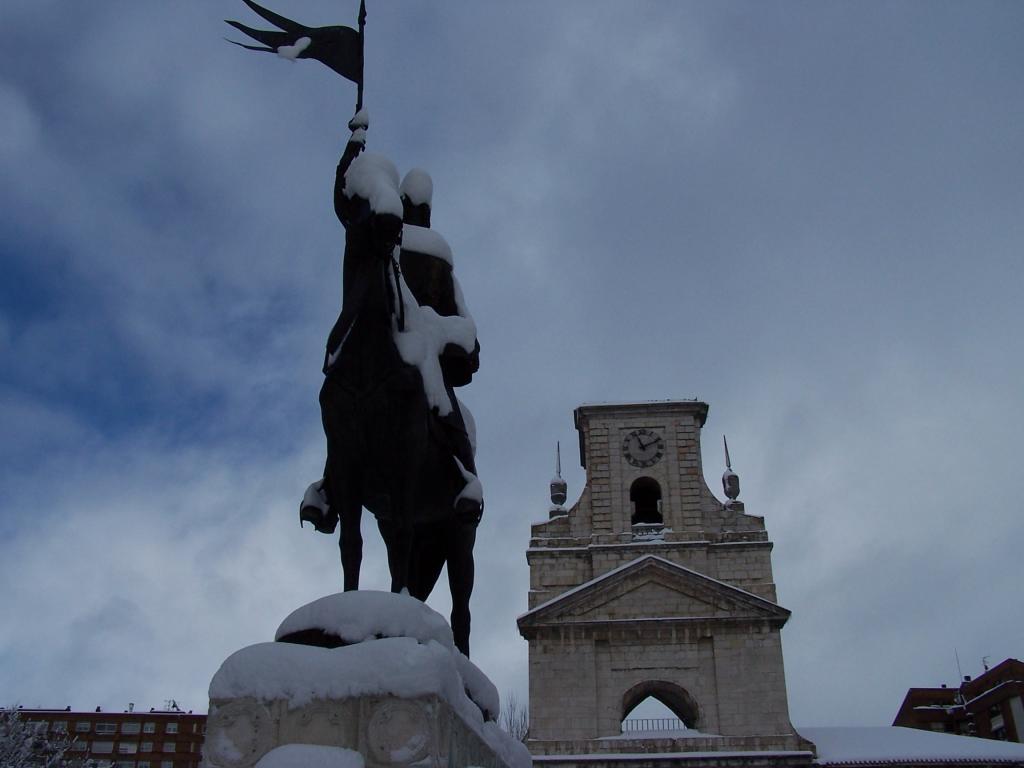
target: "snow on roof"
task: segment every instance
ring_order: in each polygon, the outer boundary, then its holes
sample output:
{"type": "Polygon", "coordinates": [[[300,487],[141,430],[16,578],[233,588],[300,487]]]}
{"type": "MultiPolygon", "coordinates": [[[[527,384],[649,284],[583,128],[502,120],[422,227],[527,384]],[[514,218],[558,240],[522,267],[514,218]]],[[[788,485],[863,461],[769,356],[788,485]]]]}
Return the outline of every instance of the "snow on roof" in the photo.
{"type": "Polygon", "coordinates": [[[1016,679],[1006,679],[992,686],[977,694],[970,699],[966,700],[962,706],[968,706],[979,699],[1005,686],[1023,684],[1024,680],[1016,679]]]}
{"type": "Polygon", "coordinates": [[[409,199],[412,205],[431,204],[433,188],[431,176],[425,170],[414,168],[408,171],[402,181],[400,188],[401,194],[409,199]]]}
{"type": "Polygon", "coordinates": [[[409,637],[425,642],[433,640],[450,649],[454,648],[452,633],[444,617],[420,601],[407,595],[380,591],[365,590],[338,593],[326,596],[296,609],[282,622],[275,635],[275,640],[292,633],[310,629],[319,629],[338,636],[346,643],[358,643],[365,640],[383,637],[409,637]]]}
{"type": "Polygon", "coordinates": [[[453,258],[451,249],[445,238],[434,230],[416,225],[407,223],[403,225],[402,248],[403,252],[423,253],[441,259],[453,266],[453,258]]]}
{"type": "Polygon", "coordinates": [[[732,591],[738,592],[760,603],[784,610],[777,604],[734,585],[723,582],[685,567],[656,555],[646,554],[615,568],[556,596],[517,617],[517,621],[536,613],[545,608],[636,565],[642,561],[650,559],[670,566],[675,569],[683,571],[700,577],[701,579],[715,583],[727,588],[732,591]]]}
{"type": "Polygon", "coordinates": [[[650,762],[671,759],[681,763],[702,760],[752,759],[800,757],[806,757],[812,754],[806,751],[795,751],[776,750],[772,751],[706,751],[622,753],[616,752],[563,755],[535,755],[533,759],[534,763],[555,762],[595,762],[599,764],[605,764],[611,761],[635,761],[650,762]]]}
{"type": "Polygon", "coordinates": [[[364,153],[354,159],[345,175],[344,194],[348,197],[358,196],[368,200],[371,208],[376,213],[392,214],[402,218],[403,208],[398,190],[399,180],[397,169],[387,157],[373,153],[364,153]]]}
{"type": "Polygon", "coordinates": [[[636,400],[634,401],[590,401],[580,404],[578,408],[605,407],[641,406],[652,405],[681,404],[702,403],[698,398],[670,398],[668,399],[636,400]]]}
{"type": "Polygon", "coordinates": [[[1004,762],[1024,764],[1024,744],[1013,743],[909,728],[884,726],[880,727],[797,727],[798,732],[817,746],[818,763],[823,765],[900,763],[911,762],[1004,762]]]}
{"type": "Polygon", "coordinates": [[[363,757],[359,752],[341,747],[295,743],[280,746],[265,754],[256,764],[255,768],[364,768],[365,764],[363,757]]]}

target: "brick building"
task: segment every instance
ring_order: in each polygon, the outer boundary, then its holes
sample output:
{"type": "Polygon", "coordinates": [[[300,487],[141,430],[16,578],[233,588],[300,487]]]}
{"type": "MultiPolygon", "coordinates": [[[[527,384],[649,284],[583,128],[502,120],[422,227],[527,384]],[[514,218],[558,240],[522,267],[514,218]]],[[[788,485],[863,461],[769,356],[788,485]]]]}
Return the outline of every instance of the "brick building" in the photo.
{"type": "Polygon", "coordinates": [[[1024,742],[1024,663],[1016,659],[1008,659],[975,678],[965,677],[959,687],[919,688],[909,689],[892,725],[968,735],[1007,741],[1024,742]]]}
{"type": "Polygon", "coordinates": [[[68,709],[17,709],[25,720],[47,723],[47,731],[67,733],[74,741],[67,757],[94,760],[99,768],[198,768],[201,758],[207,715],[175,710],[164,710],[105,712],[99,709],[89,712],[74,712],[68,709]]]}

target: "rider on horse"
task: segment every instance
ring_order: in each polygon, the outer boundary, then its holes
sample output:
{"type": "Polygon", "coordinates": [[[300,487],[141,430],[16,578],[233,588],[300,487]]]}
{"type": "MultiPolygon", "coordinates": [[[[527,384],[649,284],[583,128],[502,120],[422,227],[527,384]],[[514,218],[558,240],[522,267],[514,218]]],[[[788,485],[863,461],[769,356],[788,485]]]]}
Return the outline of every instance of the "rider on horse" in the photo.
{"type": "MultiPolygon", "coordinates": [[[[463,490],[455,502],[454,517],[417,527],[410,594],[424,601],[433,589],[443,566],[447,565],[452,602],[451,625],[456,645],[465,655],[469,655],[470,616],[469,603],[474,581],[473,550],[484,503],[463,490]]],[[[403,206],[403,236],[400,261],[404,280],[421,306],[428,306],[442,316],[468,316],[458,283],[453,274],[453,261],[450,249],[442,237],[430,229],[432,182],[426,171],[415,169],[408,172],[400,187],[403,206]]],[[[455,395],[454,388],[468,384],[479,367],[480,344],[476,342],[471,353],[456,344],[448,344],[441,353],[440,363],[445,386],[452,408],[447,416],[439,417],[454,458],[466,472],[476,475],[475,452],[467,427],[466,408],[455,395]]]]}
{"type": "MultiPolygon", "coordinates": [[[[328,339],[324,368],[326,379],[320,398],[329,447],[325,479],[309,487],[300,509],[300,519],[311,521],[320,532],[333,532],[340,516],[342,527],[340,543],[346,590],[357,589],[362,546],[359,499],[376,515],[392,559],[393,588],[417,585],[416,593],[429,593],[445,560],[463,574],[458,580],[472,585],[472,543],[483,506],[473,453],[461,408],[452,388],[466,384],[478,367],[479,346],[449,262],[424,244],[444,240],[428,229],[430,201],[421,199],[425,174],[419,177],[420,184],[403,185],[403,198],[397,207],[397,175],[386,159],[360,155],[365,145],[366,116],[360,112],[349,123],[353,133],[338,165],[335,189],[335,210],[346,231],[343,309],[328,339]],[[451,474],[453,463],[461,475],[448,498],[448,512],[408,511],[420,501],[393,490],[383,478],[357,479],[349,475],[379,472],[381,439],[355,424],[373,408],[389,422],[401,411],[404,418],[420,422],[411,400],[422,400],[428,378],[436,391],[436,380],[443,379],[441,400],[435,394],[424,407],[432,440],[427,446],[419,433],[405,442],[424,451],[448,450],[447,466],[434,464],[424,472],[432,475],[451,474]],[[417,382],[420,391],[410,396],[408,384],[416,369],[397,361],[394,342],[373,334],[373,299],[385,294],[399,338],[407,310],[436,323],[454,322],[452,340],[437,351],[440,375],[432,377],[423,365],[417,382]],[[413,514],[431,524],[436,532],[438,521],[458,521],[457,527],[473,530],[473,536],[452,535],[467,542],[442,555],[436,573],[414,576],[405,567],[396,582],[392,540],[400,539],[411,560],[423,550],[451,547],[429,546],[425,540],[414,545],[407,541],[413,514]],[[353,472],[351,442],[375,442],[376,464],[357,455],[353,472]],[[398,211],[405,213],[405,237],[400,268],[394,257],[395,246],[403,237],[398,211]],[[389,381],[392,401],[379,401],[380,378],[389,381]],[[344,461],[332,460],[332,444],[336,458],[345,450],[344,461]],[[338,501],[343,488],[346,494],[345,503],[338,501]],[[455,560],[469,563],[460,569],[455,560]],[[421,306],[408,306],[413,298],[421,306]],[[373,488],[378,495],[365,496],[373,488]]],[[[430,565],[414,564],[408,567],[432,570],[436,555],[429,556],[430,565]]],[[[466,633],[468,638],[468,594],[466,590],[466,633]]],[[[422,486],[441,483],[430,477],[422,486]]],[[[415,457],[405,456],[404,463],[415,463],[415,457]]]]}

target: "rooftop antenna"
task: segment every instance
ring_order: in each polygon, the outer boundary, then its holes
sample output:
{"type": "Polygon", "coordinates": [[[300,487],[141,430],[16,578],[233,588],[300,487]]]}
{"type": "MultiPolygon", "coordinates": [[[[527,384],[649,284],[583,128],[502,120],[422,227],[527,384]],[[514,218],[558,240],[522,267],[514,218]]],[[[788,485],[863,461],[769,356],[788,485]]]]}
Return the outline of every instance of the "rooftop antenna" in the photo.
{"type": "Polygon", "coordinates": [[[984,671],[989,671],[990,667],[989,666],[989,662],[990,656],[986,655],[982,657],[982,662],[984,671]]]}
{"type": "Polygon", "coordinates": [[[964,702],[962,692],[963,681],[962,669],[960,663],[957,649],[954,646],[954,652],[958,673],[958,684],[957,703],[961,704],[964,702]]]}
{"type": "Polygon", "coordinates": [[[553,517],[566,513],[563,506],[567,498],[567,484],[561,476],[560,453],[560,442],[556,442],[556,473],[550,484],[550,496],[552,504],[549,516],[553,517]]]}
{"type": "Polygon", "coordinates": [[[722,476],[722,481],[724,492],[728,500],[724,505],[726,509],[740,511],[744,509],[743,503],[737,500],[740,492],[740,484],[738,475],[732,469],[730,456],[726,436],[723,434],[723,443],[725,455],[726,469],[722,476]]]}

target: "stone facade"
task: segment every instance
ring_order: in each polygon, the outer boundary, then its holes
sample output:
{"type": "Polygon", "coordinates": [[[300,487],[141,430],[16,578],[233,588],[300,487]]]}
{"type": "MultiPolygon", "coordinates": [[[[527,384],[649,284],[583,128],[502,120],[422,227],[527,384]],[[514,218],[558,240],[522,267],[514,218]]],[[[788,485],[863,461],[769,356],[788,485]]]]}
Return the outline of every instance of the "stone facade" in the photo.
{"type": "Polygon", "coordinates": [[[701,463],[700,436],[709,406],[694,400],[582,406],[575,411],[582,465],[587,469],[587,485],[571,510],[553,510],[551,520],[533,525],[527,557],[530,567],[529,611],[518,619],[520,631],[530,644],[530,746],[535,755],[559,756],[604,753],[645,752],[650,744],[620,737],[621,720],[648,695],[659,699],[691,729],[717,738],[680,734],[668,752],[711,751],[787,753],[798,761],[810,761],[814,746],[797,735],[789,721],[780,633],[790,613],[777,604],[771,565],[771,547],[762,518],[745,514],[741,504],[724,505],[705,485],[701,463]]]}
{"type": "Polygon", "coordinates": [[[433,768],[457,765],[471,765],[483,768],[509,768],[508,764],[442,699],[436,696],[397,698],[393,696],[364,696],[345,699],[318,700],[301,707],[292,707],[287,700],[262,700],[251,697],[220,701],[211,700],[209,725],[210,733],[205,750],[205,768],[252,768],[273,749],[282,745],[311,745],[346,748],[361,753],[367,768],[390,768],[412,764],[433,768]]]}

